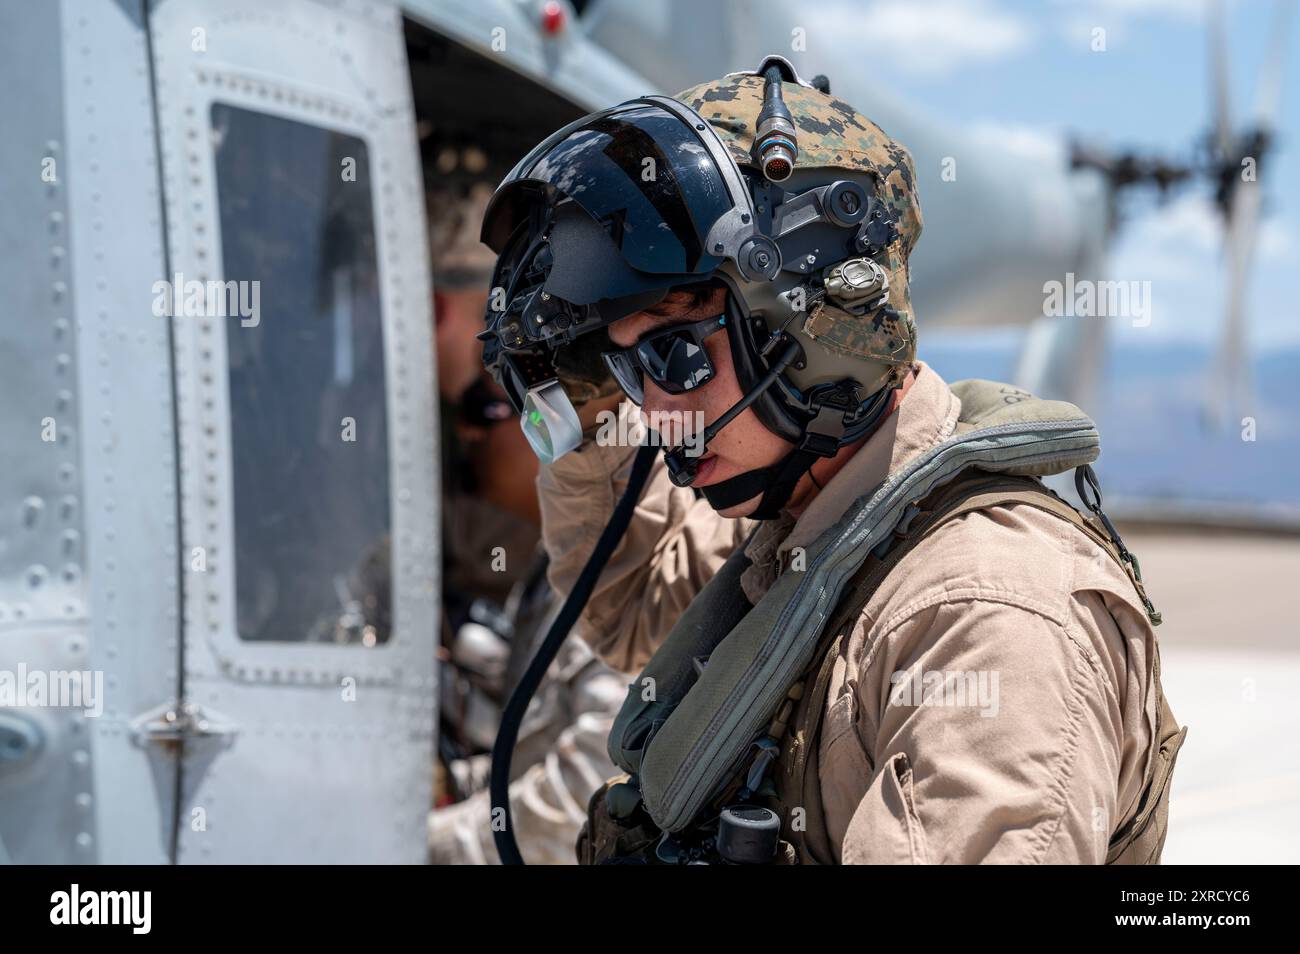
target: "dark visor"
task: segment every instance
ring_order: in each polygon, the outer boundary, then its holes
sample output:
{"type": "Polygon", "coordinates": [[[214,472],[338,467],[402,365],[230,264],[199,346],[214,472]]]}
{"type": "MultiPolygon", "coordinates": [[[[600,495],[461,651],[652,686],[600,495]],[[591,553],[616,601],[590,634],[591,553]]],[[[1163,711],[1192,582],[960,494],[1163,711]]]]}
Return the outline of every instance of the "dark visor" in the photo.
{"type": "MultiPolygon", "coordinates": [[[[713,224],[734,205],[712,156],[693,128],[680,117],[654,104],[634,103],[595,116],[538,147],[509,177],[513,183],[543,183],[576,202],[603,228],[631,267],[654,274],[704,274],[717,268],[722,259],[707,252],[704,242],[713,224]]],[[[483,238],[497,250],[520,219],[522,210],[514,206],[507,182],[489,210],[483,238]]]]}

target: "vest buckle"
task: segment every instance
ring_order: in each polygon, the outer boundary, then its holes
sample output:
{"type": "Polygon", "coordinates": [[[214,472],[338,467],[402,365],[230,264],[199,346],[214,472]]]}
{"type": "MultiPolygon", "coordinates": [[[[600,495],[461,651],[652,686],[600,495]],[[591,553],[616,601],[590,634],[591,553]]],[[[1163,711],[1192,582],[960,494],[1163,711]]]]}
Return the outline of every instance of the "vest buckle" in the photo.
{"type": "Polygon", "coordinates": [[[769,736],[757,740],[752,744],[751,749],[757,749],[747,773],[745,786],[739,791],[738,796],[742,801],[750,798],[761,789],[769,767],[776,760],[780,753],[779,745],[769,736]]]}

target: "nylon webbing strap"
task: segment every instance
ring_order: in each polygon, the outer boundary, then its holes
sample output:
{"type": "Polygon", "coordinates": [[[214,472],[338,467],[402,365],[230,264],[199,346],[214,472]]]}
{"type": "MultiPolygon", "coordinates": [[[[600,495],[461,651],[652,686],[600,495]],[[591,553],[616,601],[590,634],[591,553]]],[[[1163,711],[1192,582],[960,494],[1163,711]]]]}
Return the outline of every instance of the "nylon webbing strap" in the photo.
{"type": "Polygon", "coordinates": [[[1140,579],[1135,576],[1131,562],[1125,559],[1110,533],[1099,527],[1035,478],[974,472],[971,476],[964,475],[932,492],[930,496],[908,508],[899,526],[869,558],[846,588],[849,595],[843,609],[835,618],[840,627],[860,613],[886,573],[927,534],[943,523],[975,511],[1011,504],[1024,504],[1054,515],[1074,525],[1107,552],[1129,579],[1142,603],[1149,608],[1150,604],[1140,579]]]}
{"type": "Polygon", "coordinates": [[[791,739],[793,753],[786,775],[794,792],[802,793],[808,760],[822,720],[831,671],[846,629],[857,618],[885,577],[919,541],[940,524],[961,514],[1006,502],[1034,502],[1050,492],[1033,478],[989,474],[973,471],[959,476],[907,508],[894,533],[871,553],[846,584],[836,612],[828,623],[810,664],[787,695],[787,701],[800,699],[807,691],[806,709],[813,717],[805,737],[791,739]],[[807,692],[808,679],[816,673],[811,690],[807,692]]]}
{"type": "MultiPolygon", "coordinates": [[[[807,711],[811,719],[803,736],[789,740],[794,749],[786,776],[789,792],[802,793],[810,754],[823,719],[830,674],[847,628],[857,619],[885,577],[924,538],[942,524],[972,512],[1016,503],[1032,506],[1072,523],[1108,553],[1131,580],[1143,603],[1147,603],[1143,589],[1109,535],[1035,478],[995,474],[970,470],[908,507],[893,534],[872,552],[843,589],[844,595],[813,656],[813,662],[792,688],[791,699],[806,696],[807,711]],[[810,692],[807,681],[816,673],[810,692]]],[[[1128,836],[1140,814],[1116,834],[1116,841],[1128,836]]],[[[1150,787],[1153,770],[1149,764],[1145,786],[1150,787]]],[[[1164,713],[1157,713],[1158,724],[1164,713]]]]}

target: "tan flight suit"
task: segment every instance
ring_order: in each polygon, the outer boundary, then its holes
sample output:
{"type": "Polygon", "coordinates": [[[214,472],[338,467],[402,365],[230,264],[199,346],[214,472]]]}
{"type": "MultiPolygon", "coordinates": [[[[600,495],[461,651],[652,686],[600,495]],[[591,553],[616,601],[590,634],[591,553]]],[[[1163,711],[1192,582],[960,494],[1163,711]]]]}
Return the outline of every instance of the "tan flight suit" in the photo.
{"type": "MultiPolygon", "coordinates": [[[[1111,836],[1136,811],[1151,764],[1157,715],[1155,636],[1129,578],[1095,541],[1060,518],[1019,503],[963,514],[923,538],[885,579],[849,628],[828,668],[810,811],[824,827],[832,861],[847,863],[1101,863],[1111,836]],[[959,705],[950,694],[899,693],[953,678],[972,679],[984,690],[959,705]]],[[[642,666],[693,597],[754,525],[722,518],[687,489],[674,488],[661,467],[651,478],[627,538],[612,558],[576,630],[617,668],[634,670],[642,666]]],[[[915,381],[898,409],[829,482],[797,520],[785,518],[760,524],[746,551],[752,562],[740,581],[750,601],[757,601],[781,572],[796,572],[800,551],[836,520],[855,498],[955,432],[960,405],[938,373],[918,362],[915,381]]],[[[562,593],[572,584],[626,479],[632,449],[588,445],[541,471],[543,542],[551,556],[551,580],[562,593]]]]}

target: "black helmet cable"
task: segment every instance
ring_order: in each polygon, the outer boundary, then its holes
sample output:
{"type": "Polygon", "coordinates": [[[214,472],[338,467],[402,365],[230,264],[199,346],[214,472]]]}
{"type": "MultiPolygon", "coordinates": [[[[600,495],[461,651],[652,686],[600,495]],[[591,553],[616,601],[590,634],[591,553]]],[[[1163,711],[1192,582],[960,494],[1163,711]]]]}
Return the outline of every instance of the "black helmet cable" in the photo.
{"type": "Polygon", "coordinates": [[[601,573],[626,531],[659,449],[651,442],[639,448],[633,460],[628,483],[592,553],[524,674],[508,699],[493,748],[489,790],[494,840],[503,865],[524,865],[513,830],[509,800],[509,787],[512,757],[524,715],[544,676],[589,598],[601,573]]]}

